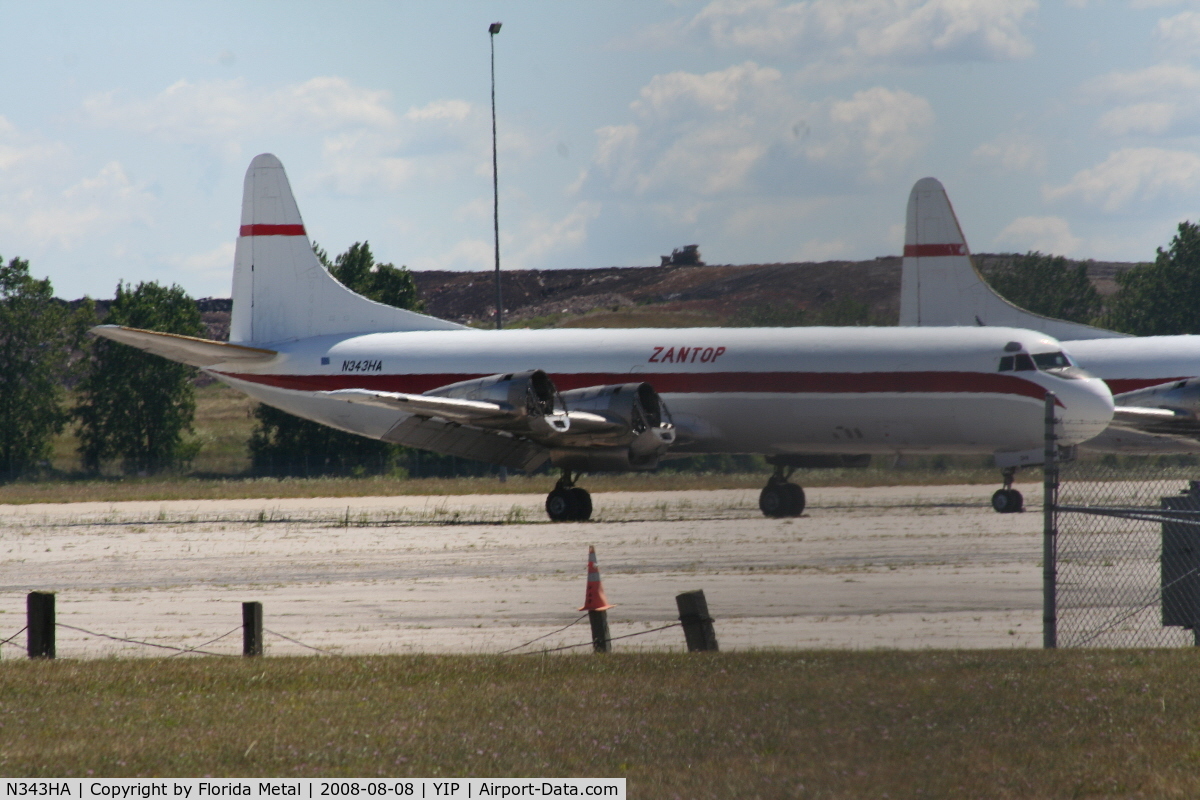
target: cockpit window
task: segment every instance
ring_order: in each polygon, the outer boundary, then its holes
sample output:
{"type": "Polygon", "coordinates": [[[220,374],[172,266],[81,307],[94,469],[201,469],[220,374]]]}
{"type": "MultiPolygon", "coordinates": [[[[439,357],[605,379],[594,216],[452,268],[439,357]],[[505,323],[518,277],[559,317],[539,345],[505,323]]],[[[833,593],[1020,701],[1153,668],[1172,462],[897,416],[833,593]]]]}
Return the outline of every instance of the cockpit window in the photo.
{"type": "Polygon", "coordinates": [[[1065,353],[1060,351],[1052,353],[1042,353],[1033,355],[1033,359],[1038,369],[1045,370],[1050,370],[1066,368],[1073,366],[1073,364],[1065,353]]]}
{"type": "Polygon", "coordinates": [[[1005,356],[1001,357],[998,371],[1002,372],[1011,371],[1031,371],[1035,369],[1034,360],[1027,354],[1022,353],[1015,356],[1005,356]]]}

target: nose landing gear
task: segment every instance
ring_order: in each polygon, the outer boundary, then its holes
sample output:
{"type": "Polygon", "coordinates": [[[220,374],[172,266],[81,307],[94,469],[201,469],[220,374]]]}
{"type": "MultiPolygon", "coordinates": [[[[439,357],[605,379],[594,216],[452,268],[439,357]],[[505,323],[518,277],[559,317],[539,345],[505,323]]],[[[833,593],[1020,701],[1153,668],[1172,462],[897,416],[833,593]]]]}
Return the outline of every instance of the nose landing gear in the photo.
{"type": "Polygon", "coordinates": [[[575,486],[575,480],[579,475],[573,476],[571,470],[563,470],[563,474],[547,497],[545,507],[551,521],[587,521],[590,517],[593,509],[590,494],[585,489],[575,486]]]}
{"type": "Polygon", "coordinates": [[[996,491],[992,497],[992,507],[998,513],[1014,513],[1024,511],[1023,497],[1020,492],[1011,488],[1017,467],[1007,467],[1002,470],[1002,476],[1005,487],[996,491]]]}
{"type": "Polygon", "coordinates": [[[759,503],[760,509],[765,516],[775,518],[801,516],[807,501],[802,487],[788,481],[795,469],[776,462],[774,466],[774,473],[760,494],[759,503]]]}

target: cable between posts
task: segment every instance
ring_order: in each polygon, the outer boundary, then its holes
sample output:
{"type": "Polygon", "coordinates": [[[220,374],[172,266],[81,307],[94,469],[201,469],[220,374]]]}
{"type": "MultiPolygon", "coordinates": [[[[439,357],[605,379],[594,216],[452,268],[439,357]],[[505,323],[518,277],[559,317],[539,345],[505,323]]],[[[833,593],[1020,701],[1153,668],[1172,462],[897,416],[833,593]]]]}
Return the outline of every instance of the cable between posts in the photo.
{"type": "Polygon", "coordinates": [[[231,654],[213,652],[148,642],[104,634],[61,623],[55,623],[56,627],[72,630],[90,635],[117,641],[150,647],[185,652],[195,652],[207,655],[226,657],[232,657],[231,654]]]}
{"type": "Polygon", "coordinates": [[[28,628],[28,626],[25,626],[10,637],[6,639],[0,640],[0,645],[8,644],[14,641],[21,633],[25,632],[28,628]]]}
{"type": "Polygon", "coordinates": [[[563,627],[517,646],[500,652],[499,654],[506,654],[525,647],[535,642],[566,630],[579,622],[587,616],[587,612],[570,623],[563,627]]]}
{"type": "MultiPolygon", "coordinates": [[[[615,637],[609,637],[608,641],[610,642],[661,631],[681,626],[681,621],[656,628],[615,637]]],[[[583,643],[563,646],[547,650],[543,650],[531,653],[524,653],[519,655],[537,655],[582,647],[594,646],[594,642],[590,641],[583,643]]]]}
{"type": "Polygon", "coordinates": [[[332,651],[327,650],[306,644],[300,641],[282,634],[263,628],[263,631],[301,646],[320,653],[335,655],[332,651]]]}

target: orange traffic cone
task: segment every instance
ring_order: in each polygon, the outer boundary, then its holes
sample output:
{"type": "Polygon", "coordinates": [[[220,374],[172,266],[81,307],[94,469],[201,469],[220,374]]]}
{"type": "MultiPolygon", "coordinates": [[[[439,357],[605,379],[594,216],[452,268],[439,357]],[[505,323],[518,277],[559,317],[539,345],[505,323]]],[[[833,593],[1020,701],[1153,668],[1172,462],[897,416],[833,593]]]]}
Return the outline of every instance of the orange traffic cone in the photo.
{"type": "Polygon", "coordinates": [[[584,611],[603,611],[613,607],[607,600],[602,584],[598,568],[595,550],[594,546],[589,546],[589,552],[587,570],[587,585],[585,599],[585,605],[577,610],[584,611]]]}

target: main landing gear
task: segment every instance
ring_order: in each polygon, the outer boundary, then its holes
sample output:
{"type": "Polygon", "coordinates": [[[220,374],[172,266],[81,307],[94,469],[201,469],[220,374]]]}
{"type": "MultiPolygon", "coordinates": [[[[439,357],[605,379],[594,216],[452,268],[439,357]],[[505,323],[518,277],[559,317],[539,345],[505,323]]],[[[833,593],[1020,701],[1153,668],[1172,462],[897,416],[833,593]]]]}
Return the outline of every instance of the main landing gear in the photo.
{"type": "Polygon", "coordinates": [[[575,486],[575,480],[579,475],[572,476],[571,470],[563,470],[563,474],[547,497],[545,506],[550,519],[557,522],[568,521],[588,521],[592,512],[592,501],[590,495],[585,489],[575,486]]]}
{"type": "Polygon", "coordinates": [[[1012,488],[1016,467],[1007,467],[1002,470],[1002,476],[1005,487],[996,491],[992,497],[992,508],[999,513],[1016,513],[1024,510],[1023,497],[1019,491],[1012,488]]]}
{"type": "Polygon", "coordinates": [[[774,466],[774,473],[760,494],[759,503],[760,509],[765,516],[775,518],[800,516],[804,510],[806,499],[802,488],[788,480],[796,469],[777,462],[774,466]]]}

